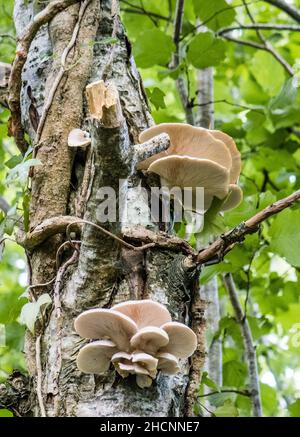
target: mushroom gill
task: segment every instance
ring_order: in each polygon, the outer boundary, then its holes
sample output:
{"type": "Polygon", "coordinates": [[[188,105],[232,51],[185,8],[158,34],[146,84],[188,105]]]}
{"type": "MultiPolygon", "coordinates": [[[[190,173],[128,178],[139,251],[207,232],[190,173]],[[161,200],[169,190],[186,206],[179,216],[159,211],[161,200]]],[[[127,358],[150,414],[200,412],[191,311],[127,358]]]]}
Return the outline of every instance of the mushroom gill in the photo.
{"type": "Polygon", "coordinates": [[[165,151],[154,155],[139,163],[139,170],[147,170],[159,174],[162,184],[170,189],[174,187],[191,188],[195,191],[197,187],[204,187],[204,211],[209,208],[214,197],[223,200],[220,210],[227,210],[236,207],[242,199],[242,192],[236,184],[241,170],[241,157],[234,141],[229,135],[217,130],[211,130],[180,123],[163,123],[152,127],[142,132],[139,137],[140,142],[144,142],[162,133],[168,134],[170,138],[170,147],[165,151]]]}

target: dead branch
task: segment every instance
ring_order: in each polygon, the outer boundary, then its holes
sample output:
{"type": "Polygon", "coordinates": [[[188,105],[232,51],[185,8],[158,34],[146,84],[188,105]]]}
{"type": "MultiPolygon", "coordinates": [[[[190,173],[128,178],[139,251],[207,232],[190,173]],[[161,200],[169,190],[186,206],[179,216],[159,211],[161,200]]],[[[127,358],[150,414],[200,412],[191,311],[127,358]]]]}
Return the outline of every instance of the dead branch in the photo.
{"type": "Polygon", "coordinates": [[[196,264],[204,264],[215,257],[217,257],[220,261],[226,253],[232,249],[236,243],[243,241],[246,235],[254,233],[259,230],[259,225],[270,217],[289,207],[300,199],[300,190],[298,190],[290,195],[273,203],[244,222],[243,222],[219,238],[207,248],[202,251],[196,256],[196,264]]]}
{"type": "Polygon", "coordinates": [[[22,85],[22,70],[27,59],[30,46],[34,38],[41,26],[51,21],[54,17],[57,14],[71,5],[78,2],[80,0],[54,0],[45,8],[35,16],[25,29],[18,41],[16,51],[16,56],[12,66],[9,82],[9,88],[8,103],[11,114],[11,133],[14,137],[17,145],[22,154],[26,152],[28,145],[24,137],[24,129],[22,125],[21,116],[20,96],[22,85]]]}

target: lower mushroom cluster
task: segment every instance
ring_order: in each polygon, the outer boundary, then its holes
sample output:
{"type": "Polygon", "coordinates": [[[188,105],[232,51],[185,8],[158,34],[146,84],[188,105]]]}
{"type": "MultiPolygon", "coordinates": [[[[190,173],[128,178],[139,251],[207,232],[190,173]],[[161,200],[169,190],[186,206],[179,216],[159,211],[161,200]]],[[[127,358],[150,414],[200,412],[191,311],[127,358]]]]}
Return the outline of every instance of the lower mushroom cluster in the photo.
{"type": "Polygon", "coordinates": [[[151,300],[143,300],[139,301],[129,301],[116,305],[110,309],[94,309],[85,311],[75,319],[75,330],[82,337],[95,340],[83,347],[79,352],[77,358],[77,366],[82,372],[101,374],[108,370],[111,362],[118,373],[124,378],[131,374],[135,374],[138,387],[150,387],[159,370],[167,374],[176,374],[179,370],[179,358],[187,358],[193,354],[197,346],[197,339],[195,333],[187,326],[178,322],[172,322],[170,314],[164,306],[151,300]]]}

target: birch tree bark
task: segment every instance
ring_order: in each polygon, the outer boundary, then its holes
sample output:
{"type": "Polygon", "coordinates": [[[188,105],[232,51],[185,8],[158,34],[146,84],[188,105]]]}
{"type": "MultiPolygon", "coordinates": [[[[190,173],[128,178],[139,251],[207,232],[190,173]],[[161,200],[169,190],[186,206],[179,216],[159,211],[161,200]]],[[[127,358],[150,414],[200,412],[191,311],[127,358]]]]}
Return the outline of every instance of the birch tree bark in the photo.
{"type": "MultiPolygon", "coordinates": [[[[73,228],[72,237],[77,241],[72,245],[66,242],[65,227],[59,228],[60,232],[47,238],[33,247],[25,245],[30,267],[31,299],[35,300],[43,293],[49,293],[53,303],[46,316],[36,327],[35,335],[28,333],[26,340],[26,356],[34,393],[33,412],[34,416],[174,416],[191,415],[198,388],[197,376],[204,358],[203,339],[204,325],[203,304],[197,291],[198,274],[194,266],[190,268],[182,262],[183,256],[173,251],[154,249],[136,252],[120,246],[114,239],[89,225],[84,225],[81,230],[73,228]],[[183,362],[180,373],[173,377],[161,375],[150,389],[138,389],[133,379],[120,380],[111,370],[104,376],[85,375],[77,370],[75,361],[77,352],[84,342],[74,333],[73,321],[81,311],[96,307],[109,307],[114,304],[132,298],[138,299],[151,298],[167,306],[174,320],[189,323],[198,335],[199,346],[191,362],[183,362]]],[[[33,40],[22,75],[21,110],[22,122],[34,147],[34,153],[41,164],[32,169],[31,185],[30,232],[52,218],[56,222],[67,218],[68,223],[76,216],[100,225],[98,208],[102,198],[101,188],[107,186],[119,190],[119,179],[123,179],[122,192],[127,206],[133,206],[129,224],[145,226],[145,217],[149,212],[148,200],[142,196],[134,197],[134,188],[146,183],[142,175],[135,172],[130,163],[131,152],[140,132],[153,123],[139,74],[135,66],[130,44],[120,21],[117,0],[86,0],[72,5],[57,14],[49,23],[42,26],[33,40]],[[103,79],[106,91],[113,95],[113,104],[103,109],[102,117],[90,120],[85,94],[86,85],[103,79]],[[92,139],[92,152],[72,152],[67,145],[68,134],[74,128],[82,128],[90,132],[92,139]]],[[[16,0],[14,16],[18,37],[42,7],[34,1],[16,0]]],[[[114,223],[106,223],[105,228],[116,235],[123,235],[122,223],[118,220],[114,223]]],[[[146,227],[155,231],[160,227],[149,219],[146,227]]]]}

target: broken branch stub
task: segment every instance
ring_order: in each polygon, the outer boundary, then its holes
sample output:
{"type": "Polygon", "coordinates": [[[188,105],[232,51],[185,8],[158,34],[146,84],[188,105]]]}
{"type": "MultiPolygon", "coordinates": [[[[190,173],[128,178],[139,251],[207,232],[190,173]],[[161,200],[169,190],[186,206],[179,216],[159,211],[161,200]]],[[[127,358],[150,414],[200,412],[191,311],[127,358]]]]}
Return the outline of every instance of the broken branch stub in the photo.
{"type": "Polygon", "coordinates": [[[110,82],[110,83],[105,84],[103,80],[99,80],[90,84],[86,87],[86,93],[89,111],[92,118],[102,122],[100,123],[107,128],[115,128],[120,126],[123,122],[123,116],[118,91],[114,83],[110,82]]]}

